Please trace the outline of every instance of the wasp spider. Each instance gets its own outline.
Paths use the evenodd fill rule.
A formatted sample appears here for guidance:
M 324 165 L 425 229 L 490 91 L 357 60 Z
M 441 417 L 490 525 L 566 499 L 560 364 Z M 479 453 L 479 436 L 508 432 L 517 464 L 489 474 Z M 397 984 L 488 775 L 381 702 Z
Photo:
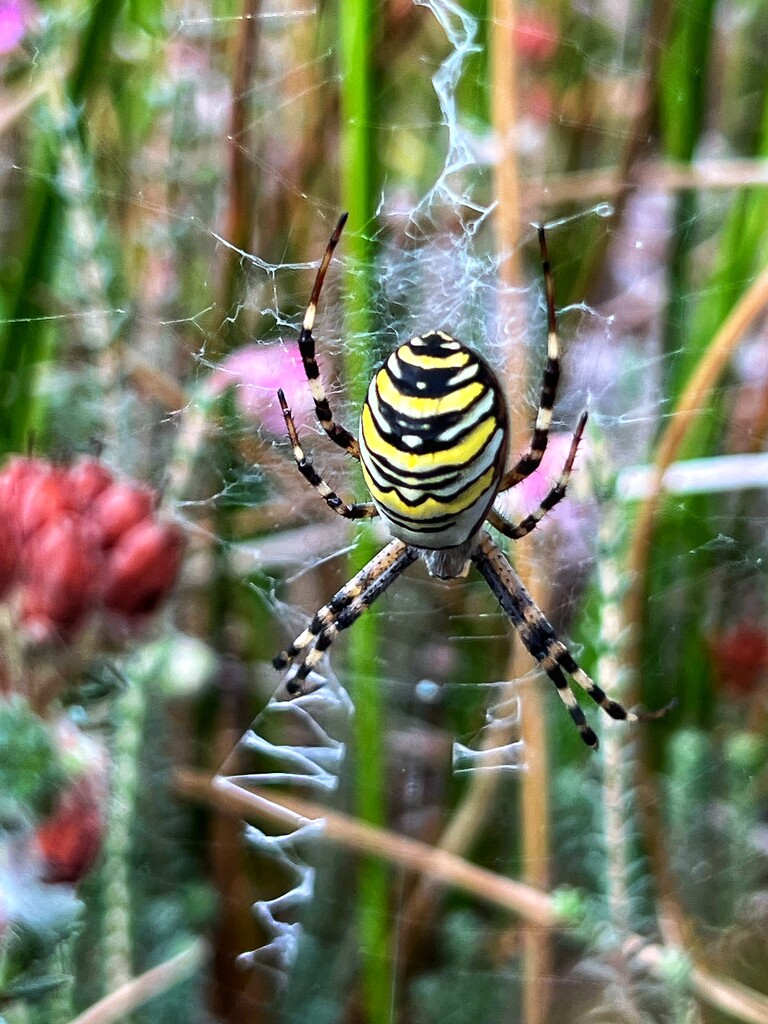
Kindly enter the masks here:
M 530 449 L 507 470 L 509 428 L 504 394 L 495 373 L 477 353 L 444 331 L 434 331 L 409 339 L 392 353 L 372 378 L 362 410 L 358 440 L 334 419 L 316 362 L 313 329 L 321 287 L 347 217 L 344 213 L 333 232 L 316 277 L 298 343 L 319 422 L 332 441 L 360 462 L 372 503 L 346 504 L 323 479 L 305 454 L 282 390 L 278 394 L 298 470 L 336 513 L 350 520 L 382 516 L 394 538 L 317 612 L 309 626 L 272 661 L 277 670 L 298 662 L 286 684 L 289 694 L 302 693 L 308 676 L 340 631 L 347 628 L 419 557 L 431 574 L 445 580 L 464 576 L 472 562 L 487 582 L 526 647 L 554 683 L 585 743 L 596 749 L 598 742 L 566 678 L 567 673 L 611 718 L 633 720 L 639 717 L 608 697 L 574 660 L 483 525 L 488 524 L 513 541 L 526 536 L 563 497 L 587 416 L 581 414 L 562 473 L 538 508 L 518 523 L 508 521 L 492 507 L 497 495 L 521 482 L 539 467 L 546 447 L 559 376 L 559 357 L 553 285 L 544 229 L 538 231 L 546 293 L 548 321 L 548 349 L 540 400 Z

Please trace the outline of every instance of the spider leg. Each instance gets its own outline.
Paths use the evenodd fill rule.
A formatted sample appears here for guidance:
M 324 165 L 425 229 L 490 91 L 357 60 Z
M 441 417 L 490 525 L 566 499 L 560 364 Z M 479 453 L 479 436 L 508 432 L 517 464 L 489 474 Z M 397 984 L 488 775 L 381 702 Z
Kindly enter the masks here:
M 357 439 L 341 425 L 335 422 L 320 374 L 315 355 L 315 346 L 313 330 L 319 298 L 328 268 L 348 215 L 343 212 L 332 234 L 319 267 L 304 318 L 298 342 L 305 372 L 313 398 L 317 417 L 324 431 L 331 440 L 355 458 L 359 460 L 359 448 Z
M 311 646 L 296 673 L 286 686 L 291 694 L 301 694 L 303 681 L 318 663 L 339 632 L 350 627 L 418 556 L 416 549 L 395 538 L 356 574 L 314 617 L 308 628 L 304 630 L 288 648 L 273 659 L 273 665 L 280 670 L 303 651 Z
M 331 509 L 344 518 L 351 519 L 371 518 L 377 515 L 378 511 L 373 503 L 359 503 L 348 505 L 334 492 L 315 469 L 313 465 L 306 457 L 302 448 L 296 426 L 286 401 L 283 391 L 279 389 L 278 397 L 291 443 L 296 464 L 303 477 L 315 488 Z
M 514 540 L 518 540 L 534 530 L 543 517 L 557 505 L 565 496 L 577 449 L 582 437 L 587 419 L 586 410 L 580 418 L 573 436 L 569 452 L 560 476 L 555 484 L 544 498 L 536 510 L 530 514 L 519 523 L 515 524 L 509 521 L 494 509 L 490 510 L 486 520 L 505 536 Z
M 274 668 L 283 669 L 302 650 L 311 643 L 327 624 L 354 599 L 362 595 L 376 578 L 389 569 L 408 547 L 401 540 L 393 539 L 350 579 L 315 615 L 311 623 L 294 641 L 288 648 L 273 659 Z
M 547 309 L 548 329 L 547 361 L 545 366 L 537 416 L 530 448 L 504 476 L 500 484 L 499 491 L 503 491 L 517 484 L 531 474 L 539 465 L 546 449 L 560 372 L 559 355 L 559 346 L 555 306 L 554 283 L 547 247 L 545 229 L 541 224 L 538 228 L 538 234 L 545 287 Z
M 553 628 L 525 589 L 509 563 L 487 533 L 482 533 L 472 559 L 490 587 L 530 654 L 536 659 L 555 685 L 585 743 L 593 748 L 598 748 L 598 738 L 590 726 L 563 672 L 567 674 L 613 719 L 636 721 L 638 716 L 607 696 L 577 663 L 563 643 L 558 639 Z

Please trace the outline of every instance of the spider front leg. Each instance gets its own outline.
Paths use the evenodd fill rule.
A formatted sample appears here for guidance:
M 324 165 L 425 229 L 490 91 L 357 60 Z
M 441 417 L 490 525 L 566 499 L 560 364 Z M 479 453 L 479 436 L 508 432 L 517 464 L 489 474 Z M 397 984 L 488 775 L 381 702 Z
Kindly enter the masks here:
M 545 228 L 539 225 L 538 234 L 545 287 L 548 325 L 547 361 L 545 367 L 537 416 L 530 448 L 504 476 L 498 491 L 503 491 L 515 485 L 534 472 L 539 465 L 546 449 L 560 373 L 559 354 L 559 344 L 556 317 L 554 282 L 547 248 Z
M 296 426 L 286 401 L 282 388 L 278 393 L 278 398 L 292 446 L 297 467 L 304 478 L 315 488 L 331 509 L 344 518 L 351 519 L 372 518 L 378 514 L 376 507 L 371 503 L 358 503 L 350 505 L 346 504 L 329 486 L 306 457 L 302 448 Z
M 399 540 L 394 539 L 372 559 L 316 613 L 308 628 L 301 633 L 288 648 L 273 658 L 274 668 L 282 669 L 310 646 L 295 674 L 286 685 L 288 692 L 295 695 L 302 693 L 303 682 L 320 660 L 339 632 L 351 626 L 418 556 L 417 551 Z
M 619 720 L 636 721 L 640 716 L 625 709 L 622 705 L 608 697 L 578 664 L 565 646 L 557 637 L 553 628 L 525 589 L 509 563 L 487 533 L 483 533 L 472 559 L 490 587 L 529 652 L 538 662 L 555 685 L 585 743 L 596 750 L 599 744 L 595 731 L 588 725 L 585 715 L 563 673 L 567 673 L 610 717 Z
M 324 431 L 331 440 L 355 458 L 359 459 L 359 448 L 357 439 L 341 425 L 335 422 L 324 387 L 315 355 L 315 345 L 313 331 L 318 302 L 326 274 L 335 249 L 348 216 L 345 211 L 341 216 L 332 234 L 327 246 L 316 277 L 308 305 L 306 309 L 298 342 L 300 353 L 314 403 L 317 417 Z
M 561 474 L 557 481 L 542 501 L 536 510 L 530 514 L 518 524 L 511 523 L 494 509 L 489 510 L 487 521 L 505 536 L 514 540 L 520 539 L 534 530 L 543 517 L 557 505 L 565 496 L 568 483 L 579 444 L 582 438 L 588 415 L 586 411 L 581 415 L 572 439 L 570 449 Z

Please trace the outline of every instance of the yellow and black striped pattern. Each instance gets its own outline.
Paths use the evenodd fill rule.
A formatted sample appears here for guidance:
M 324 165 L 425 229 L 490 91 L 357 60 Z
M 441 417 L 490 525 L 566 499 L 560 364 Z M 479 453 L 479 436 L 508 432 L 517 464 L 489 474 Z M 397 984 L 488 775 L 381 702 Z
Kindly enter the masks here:
M 498 490 L 507 454 L 507 416 L 503 393 L 492 370 L 474 351 L 444 332 L 435 332 L 410 339 L 393 352 L 373 378 L 362 411 L 359 436 L 360 456 L 366 485 L 380 514 L 387 520 L 394 536 L 424 549 L 442 549 L 463 544 L 477 533 Z

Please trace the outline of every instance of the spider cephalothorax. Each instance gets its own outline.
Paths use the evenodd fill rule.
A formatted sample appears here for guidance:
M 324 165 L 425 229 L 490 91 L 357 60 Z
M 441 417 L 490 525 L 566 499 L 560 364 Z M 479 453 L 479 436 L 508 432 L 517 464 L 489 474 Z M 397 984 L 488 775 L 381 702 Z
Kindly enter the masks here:
M 546 448 L 559 374 L 559 357 L 553 285 L 543 227 L 539 231 L 548 312 L 548 350 L 538 411 L 530 449 L 506 470 L 509 434 L 504 394 L 495 373 L 475 351 L 443 331 L 431 331 L 399 345 L 373 377 L 362 409 L 359 440 L 334 420 L 319 374 L 312 331 L 323 280 L 347 217 L 341 216 L 319 268 L 299 339 L 299 348 L 321 426 L 332 441 L 360 461 L 372 503 L 345 504 L 306 459 L 282 390 L 278 393 L 298 469 L 335 512 L 348 519 L 382 516 L 394 538 L 324 606 L 292 644 L 273 659 L 280 670 L 296 659 L 298 663 L 287 684 L 290 693 L 301 693 L 306 679 L 340 630 L 347 629 L 412 562 L 421 557 L 431 574 L 448 579 L 464 574 L 472 562 L 483 576 L 527 648 L 553 682 L 586 744 L 597 748 L 598 742 L 566 679 L 566 673 L 614 719 L 639 718 L 608 697 L 579 666 L 523 586 L 513 568 L 484 527 L 485 522 L 515 541 L 531 532 L 545 514 L 563 498 L 587 415 L 579 419 L 561 476 L 537 509 L 515 525 L 491 507 L 497 495 L 521 482 L 538 468 Z

